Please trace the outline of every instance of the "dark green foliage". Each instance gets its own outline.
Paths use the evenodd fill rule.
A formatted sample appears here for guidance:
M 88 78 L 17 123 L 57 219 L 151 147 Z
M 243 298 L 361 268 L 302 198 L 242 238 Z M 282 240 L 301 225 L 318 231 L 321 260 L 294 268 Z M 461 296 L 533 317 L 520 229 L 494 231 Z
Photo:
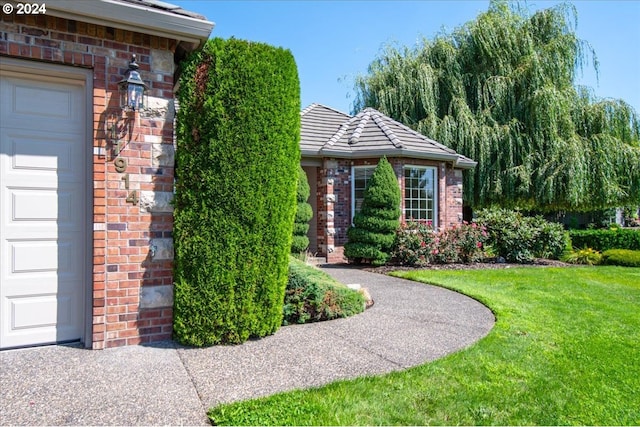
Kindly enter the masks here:
M 299 84 L 295 60 L 289 51 L 262 44 L 236 40 L 213 39 L 183 63 L 183 70 L 177 95 L 180 105 L 177 117 L 176 187 L 174 221 L 175 260 L 174 336 L 181 343 L 198 346 L 226 343 L 240 343 L 252 336 L 259 337 L 274 333 L 281 324 L 295 206 L 299 161 Z
M 531 263 L 535 257 L 557 259 L 563 254 L 567 246 L 568 237 L 561 224 L 548 222 L 541 217 L 526 217 L 519 212 L 505 209 L 484 209 L 479 212 L 476 220 L 478 224 L 485 227 L 489 237 L 488 243 L 492 246 L 498 256 L 504 257 L 508 262 Z
M 630 229 L 620 229 L 606 230 L 595 229 L 591 230 L 573 230 L 569 231 L 573 247 L 578 248 L 589 247 L 601 251 L 605 251 L 611 249 L 617 249 L 640 250 L 640 230 Z
M 297 208 L 294 221 L 292 242 L 291 247 L 291 253 L 300 253 L 306 250 L 309 245 L 309 240 L 307 235 L 309 228 L 309 222 L 313 216 L 312 206 L 307 201 L 310 196 L 310 188 L 306 174 L 302 167 L 300 165 L 298 174 L 297 195 Z
M 414 49 L 389 46 L 370 64 L 367 74 L 356 79 L 354 110 L 373 107 L 395 119 L 477 161 L 479 166 L 465 175 L 464 194 L 466 202 L 476 208 L 493 206 L 515 207 L 542 212 L 559 210 L 588 211 L 596 208 L 637 205 L 640 195 L 640 119 L 632 107 L 623 101 L 597 99 L 589 89 L 574 87 L 576 73 L 584 66 L 592 64 L 597 72 L 597 60 L 589 44 L 577 38 L 575 30 L 578 20 L 575 8 L 568 3 L 531 13 L 520 3 L 497 0 L 490 3 L 489 10 L 459 28 L 418 44 Z
M 636 250 L 616 249 L 612 249 L 605 251 L 602 255 L 602 260 L 603 264 L 623 266 L 632 267 L 640 267 L 640 251 Z
M 362 294 L 346 287 L 318 269 L 298 260 L 291 258 L 289 266 L 289 276 L 285 296 L 283 325 L 289 324 L 315 322 L 350 316 L 362 312 L 365 306 L 365 300 Z
M 369 260 L 374 265 L 383 265 L 389 258 L 395 237 L 395 233 L 399 225 L 401 193 L 396 176 L 391 165 L 384 156 L 379 162 L 365 189 L 363 202 L 360 211 L 355 216 L 353 222 L 354 226 L 350 227 L 347 233 L 348 241 L 344 249 L 344 254 L 350 261 L 358 263 L 364 260 Z

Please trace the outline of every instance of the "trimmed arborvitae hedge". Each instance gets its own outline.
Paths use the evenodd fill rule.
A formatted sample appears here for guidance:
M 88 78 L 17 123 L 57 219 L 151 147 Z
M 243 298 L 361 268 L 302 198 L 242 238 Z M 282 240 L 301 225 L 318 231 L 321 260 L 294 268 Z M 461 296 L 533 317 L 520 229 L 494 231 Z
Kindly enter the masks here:
M 354 217 L 353 225 L 347 232 L 348 240 L 344 248 L 344 255 L 352 262 L 359 263 L 366 260 L 375 265 L 382 265 L 386 263 L 390 256 L 396 233 L 399 225 L 401 194 L 396 176 L 391 165 L 384 156 L 378 164 L 367 184 L 361 209 Z
M 640 267 L 640 251 L 636 250 L 618 249 L 611 249 L 602 253 L 602 263 L 609 265 L 615 265 L 631 267 Z
M 201 346 L 222 343 L 240 343 L 251 337 L 261 337 L 275 332 L 281 324 L 293 222 L 295 213 L 299 160 L 300 99 L 297 69 L 293 56 L 288 50 L 248 41 L 213 39 L 183 63 L 183 70 L 177 95 L 180 106 L 177 117 L 176 187 L 174 221 L 175 260 L 174 336 L 182 344 Z
M 603 230 L 598 229 L 588 230 L 571 230 L 570 235 L 572 242 L 573 248 L 583 248 L 588 247 L 600 251 L 604 251 L 612 249 L 640 250 L 640 230 L 632 229 L 624 229 Z
M 291 248 L 291 253 L 296 254 L 303 252 L 309 247 L 309 239 L 307 235 L 309 228 L 309 222 L 313 216 L 312 206 L 307 201 L 310 196 L 310 188 L 306 174 L 302 167 L 300 165 L 299 170 L 297 190 L 297 208 L 293 228 L 293 234 Z

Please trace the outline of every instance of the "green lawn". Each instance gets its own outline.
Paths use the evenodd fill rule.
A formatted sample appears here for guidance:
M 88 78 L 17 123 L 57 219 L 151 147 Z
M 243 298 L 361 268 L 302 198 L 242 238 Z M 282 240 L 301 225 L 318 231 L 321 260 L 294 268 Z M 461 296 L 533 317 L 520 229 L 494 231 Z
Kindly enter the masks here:
M 640 268 L 608 267 L 579 267 L 575 268 L 519 268 L 490 270 L 398 272 L 397 276 L 441 285 L 467 294 L 483 302 L 495 312 L 498 321 L 489 335 L 469 348 L 434 362 L 399 373 L 339 382 L 317 389 L 285 393 L 267 398 L 218 407 L 210 410 L 210 417 L 216 424 L 259 425 L 374 425 L 477 424 L 608 425 L 640 425 Z

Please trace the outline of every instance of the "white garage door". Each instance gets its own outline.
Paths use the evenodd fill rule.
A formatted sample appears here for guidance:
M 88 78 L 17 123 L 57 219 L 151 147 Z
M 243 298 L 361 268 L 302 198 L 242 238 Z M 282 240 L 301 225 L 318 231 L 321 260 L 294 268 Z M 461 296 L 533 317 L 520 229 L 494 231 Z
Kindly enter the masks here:
M 6 348 L 78 340 L 83 339 L 86 265 L 85 259 L 86 237 L 86 90 L 85 80 L 68 79 L 39 75 L 32 70 L 28 72 L 12 70 L 4 66 L 0 75 L 0 341 L 0 348 Z

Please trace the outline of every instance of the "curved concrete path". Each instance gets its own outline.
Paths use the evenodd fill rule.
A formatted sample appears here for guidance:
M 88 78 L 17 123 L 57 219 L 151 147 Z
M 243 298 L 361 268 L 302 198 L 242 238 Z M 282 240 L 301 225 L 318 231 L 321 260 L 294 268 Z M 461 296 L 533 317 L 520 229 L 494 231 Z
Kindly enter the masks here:
M 369 289 L 376 304 L 360 315 L 328 322 L 284 327 L 275 335 L 236 346 L 218 346 L 202 349 L 186 349 L 171 343 L 95 351 L 59 346 L 0 352 L 0 425 L 23 424 L 90 424 L 94 425 L 207 424 L 206 409 L 218 404 L 268 395 L 282 391 L 322 385 L 337 380 L 401 370 L 430 361 L 470 345 L 487 334 L 494 324 L 494 317 L 490 310 L 475 300 L 447 290 L 346 267 L 325 267 L 325 271 L 343 283 L 357 283 Z

